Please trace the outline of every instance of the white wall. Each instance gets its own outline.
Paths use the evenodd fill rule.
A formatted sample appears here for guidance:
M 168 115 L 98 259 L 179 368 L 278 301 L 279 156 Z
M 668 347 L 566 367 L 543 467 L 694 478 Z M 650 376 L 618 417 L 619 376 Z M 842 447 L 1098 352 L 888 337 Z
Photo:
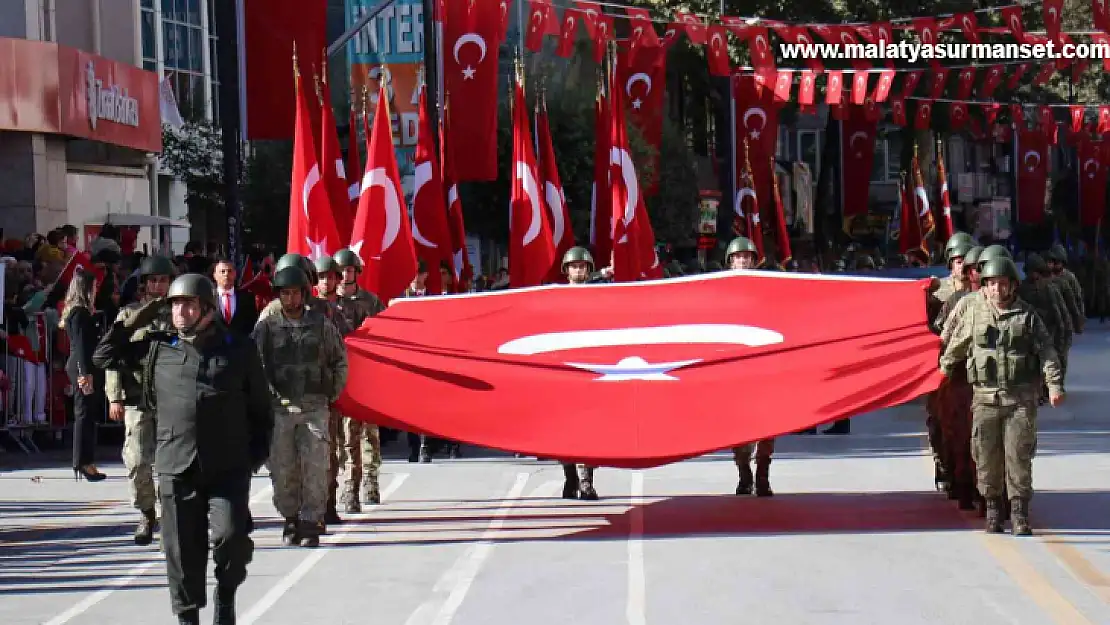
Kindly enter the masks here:
M 66 176 L 68 207 L 68 222 L 76 226 L 81 233 L 79 237 L 83 241 L 83 231 L 86 224 L 102 224 L 105 214 L 139 214 L 150 215 L 151 204 L 147 178 L 71 171 Z M 151 235 L 149 227 L 141 230 L 137 242 L 137 249 L 143 249 L 144 243 L 151 249 Z

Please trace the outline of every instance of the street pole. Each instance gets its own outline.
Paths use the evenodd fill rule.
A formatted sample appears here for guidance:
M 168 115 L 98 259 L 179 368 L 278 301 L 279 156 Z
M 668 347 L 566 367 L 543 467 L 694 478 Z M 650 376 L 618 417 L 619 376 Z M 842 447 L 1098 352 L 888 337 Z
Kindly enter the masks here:
M 241 232 L 242 219 L 239 186 L 241 153 L 238 60 L 238 35 L 237 2 L 225 1 L 213 3 L 216 25 L 219 36 L 217 41 L 219 89 L 219 110 L 223 159 L 223 176 L 224 182 L 223 195 L 227 225 L 227 258 L 238 267 L 242 265 Z
M 384 9 L 393 4 L 394 0 L 383 0 L 379 4 L 369 11 L 365 13 L 357 20 L 338 38 L 327 47 L 327 55 L 329 58 L 335 55 L 342 50 L 345 45 L 360 31 L 381 13 Z M 426 10 L 425 15 L 429 15 Z M 427 19 L 424 24 L 427 25 Z

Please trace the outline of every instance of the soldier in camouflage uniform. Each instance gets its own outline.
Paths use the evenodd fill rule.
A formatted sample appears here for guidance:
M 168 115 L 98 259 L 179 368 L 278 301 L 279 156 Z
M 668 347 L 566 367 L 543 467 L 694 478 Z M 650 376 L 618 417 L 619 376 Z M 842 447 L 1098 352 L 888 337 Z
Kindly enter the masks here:
M 775 446 L 775 438 L 762 439 L 756 443 L 749 443 L 732 448 L 735 464 L 738 470 L 739 480 L 735 491 L 735 495 L 752 495 L 754 482 L 755 495 L 761 497 L 773 496 L 773 493 L 769 485 L 769 470 Z M 736 237 L 729 244 L 726 250 L 725 262 L 730 270 L 750 270 L 756 267 L 758 250 L 754 243 L 746 237 Z M 756 470 L 753 478 L 751 463 L 753 451 L 755 455 Z
M 1040 315 L 1053 339 L 1053 344 L 1063 371 L 1066 361 L 1066 354 L 1072 339 L 1072 329 L 1071 320 L 1059 291 L 1048 277 L 1051 271 L 1041 255 L 1031 253 L 1026 257 L 1025 268 L 1026 278 L 1018 288 L 1017 296 L 1031 305 Z
M 142 513 L 134 534 L 134 542 L 139 545 L 150 545 L 157 521 L 156 508 L 157 494 L 153 471 L 155 448 L 155 414 L 142 408 L 142 372 L 138 370 L 106 369 L 105 390 L 109 403 L 109 418 L 114 421 L 123 421 L 125 425 L 125 437 L 121 458 L 128 471 L 129 488 L 133 506 Z M 117 315 L 116 321 L 123 322 L 130 318 L 148 301 L 166 296 L 174 273 L 174 266 L 168 258 L 151 256 L 144 259 L 140 265 L 140 282 L 144 288 L 144 299 L 122 308 Z M 149 324 L 136 330 L 132 341 L 142 341 L 148 332 L 170 331 L 173 327 L 168 308 Z
M 971 236 L 963 232 L 956 232 L 947 240 L 945 248 L 945 258 L 951 275 L 935 281 L 930 288 L 926 309 L 928 319 L 936 319 L 946 301 L 958 292 L 970 290 L 963 269 L 965 255 L 977 244 Z M 944 386 L 948 383 L 942 383 L 941 387 L 926 397 L 926 423 L 929 441 L 934 461 L 934 480 L 936 487 L 951 492 L 950 475 L 952 469 L 944 464 L 944 446 L 939 414 L 944 393 L 948 391 Z
M 340 450 L 341 463 L 346 465 L 345 477 L 341 498 L 348 513 L 361 512 L 361 503 L 377 504 L 381 502 L 379 474 L 382 463 L 380 430 L 378 426 L 345 416 L 342 420 L 344 446 Z M 376 295 L 358 287 L 357 280 L 362 270 L 360 258 L 351 250 L 344 249 L 337 252 L 334 259 L 341 276 L 336 293 L 336 308 L 351 328 L 357 330 L 366 319 L 383 311 L 385 307 Z
M 986 499 L 986 532 L 1001 533 L 1004 492 L 1009 492 L 1012 533 L 1016 536 L 1031 535 L 1027 509 L 1032 495 L 1032 462 L 1035 451 L 1037 399 L 1042 379 L 1048 384 L 1052 407 L 1060 406 L 1064 399 L 1061 370 L 1049 333 L 1040 317 L 1032 307 L 1017 297 L 1018 269 L 1012 260 L 1001 258 L 985 263 L 980 273 L 985 296 L 972 299 L 940 358 L 940 371 L 951 377 L 964 360 L 967 377 L 973 388 L 973 411 L 972 454 L 976 463 L 979 490 Z
M 342 337 L 354 331 L 351 325 L 338 311 L 336 290 L 340 277 L 340 271 L 331 256 L 321 255 L 314 263 L 317 276 L 315 295 L 326 310 L 326 315 L 336 327 Z M 342 418 L 333 405 L 330 409 L 329 432 L 329 479 L 328 502 L 324 521 L 328 525 L 343 523 L 337 512 L 336 498 L 338 487 L 338 472 L 341 464 L 340 451 L 344 447 L 343 438 Z
M 565 499 L 597 500 L 599 497 L 594 486 L 594 475 L 595 467 L 583 464 L 562 463 L 565 480 L 562 495 Z M 594 261 L 589 251 L 583 247 L 572 247 L 564 254 L 561 265 L 561 271 L 567 278 L 569 285 L 580 285 L 590 283 L 595 266 Z
M 328 494 L 330 404 L 337 399 L 346 382 L 347 370 L 346 349 L 339 332 L 320 307 L 309 308 L 304 304 L 310 290 L 308 276 L 298 267 L 286 267 L 274 274 L 273 287 L 278 290 L 281 310 L 258 321 L 252 335 L 258 347 L 264 369 L 274 397 L 275 425 L 268 465 L 273 483 L 274 505 L 284 519 L 283 540 L 284 545 L 319 546 L 319 535 L 323 530 Z
M 1045 255 L 1045 259 L 1050 271 L 1049 277 L 1052 284 L 1057 287 L 1061 295 L 1071 322 L 1073 334 L 1082 334 L 1085 321 L 1085 312 L 1081 289 L 1074 275 L 1064 267 L 1067 260 L 1067 253 L 1061 245 L 1055 244 Z M 1068 357 L 1071 345 L 1071 337 L 1069 337 L 1064 351 L 1059 355 L 1063 372 L 1066 377 Z
M 970 442 L 972 418 L 971 411 L 972 390 L 965 376 L 958 372 L 938 387 L 937 404 L 937 420 L 940 424 L 943 447 L 942 463 L 949 471 L 948 498 L 957 500 L 959 508 L 965 510 L 973 509 L 977 494 L 975 487 L 975 469 L 970 450 Z M 983 247 L 975 245 L 964 256 L 963 270 L 970 290 L 956 292 L 948 298 L 934 322 L 934 328 L 938 328 L 942 338 L 942 346 L 950 337 L 951 331 L 961 318 L 969 303 L 981 296 L 979 289 L 979 263 Z

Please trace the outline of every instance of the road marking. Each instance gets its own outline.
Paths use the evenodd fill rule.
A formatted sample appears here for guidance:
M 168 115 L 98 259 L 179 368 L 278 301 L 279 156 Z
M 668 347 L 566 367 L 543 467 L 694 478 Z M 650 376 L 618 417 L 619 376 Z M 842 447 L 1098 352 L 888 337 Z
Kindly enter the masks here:
M 553 498 L 561 494 L 562 490 L 563 480 L 550 480 L 537 486 L 528 494 L 527 498 Z
M 356 525 L 348 521 L 338 533 L 323 538 L 324 545 L 315 549 L 294 569 L 284 577 L 273 587 L 237 621 L 243 625 L 252 625 L 269 610 L 297 583 L 302 579 L 330 552 L 332 547 L 343 543 Z M 381 493 L 381 499 L 384 503 L 395 493 L 410 475 L 406 473 L 396 474 L 386 488 Z
M 1104 602 L 1110 604 L 1110 580 L 1088 560 L 1073 546 L 1063 541 L 1055 539 L 1040 539 L 1046 548 L 1057 557 L 1072 574 L 1076 578 L 1084 584 Z
M 125 576 L 112 579 L 106 587 L 88 596 L 62 613 L 47 621 L 44 625 L 63 625 L 101 602 L 119 589 L 125 587 L 140 577 L 153 567 L 165 560 L 161 551 L 146 555 L 146 561 L 129 570 Z M 254 504 L 266 497 L 272 492 L 272 486 L 267 486 L 250 498 L 250 503 Z
M 626 614 L 629 625 L 646 625 L 646 583 L 643 536 L 644 532 L 644 479 L 642 471 L 635 471 L 631 477 L 631 507 L 629 511 L 628 568 L 628 586 Z
M 501 529 L 510 510 L 523 493 L 529 477 L 529 473 L 518 473 L 513 485 L 505 496 L 479 541 L 470 545 L 464 553 L 460 555 L 451 568 L 443 574 L 432 589 L 432 596 L 416 609 L 407 620 L 405 625 L 446 625 L 451 622 L 464 600 L 479 572 L 495 546 L 494 540 Z
M 1041 574 L 1034 567 L 1019 551 L 1014 538 L 995 534 L 979 534 L 989 551 L 1004 569 L 1042 610 L 1056 622 L 1065 625 L 1092 625 L 1090 621 Z

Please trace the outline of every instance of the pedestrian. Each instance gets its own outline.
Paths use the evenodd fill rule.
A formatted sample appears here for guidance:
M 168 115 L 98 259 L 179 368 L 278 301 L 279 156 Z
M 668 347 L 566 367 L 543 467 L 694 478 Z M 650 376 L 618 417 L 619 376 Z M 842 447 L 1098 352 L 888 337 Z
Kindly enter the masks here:
M 309 276 L 297 266 L 288 266 L 276 272 L 272 282 L 279 294 L 280 310 L 259 320 L 252 334 L 274 397 L 275 424 L 269 462 L 274 505 L 284 519 L 282 542 L 287 546 L 316 547 L 325 528 L 324 518 L 328 501 L 329 441 L 330 404 L 337 400 L 346 382 L 347 362 L 345 345 L 335 325 L 327 317 L 318 299 L 312 309 L 306 306 L 310 293 Z
M 214 284 L 202 274 L 184 274 L 173 281 L 164 300 L 151 300 L 125 319 L 114 323 L 98 346 L 93 360 L 98 367 L 143 371 L 141 407 L 157 415 L 155 465 L 162 508 L 162 543 L 173 610 L 182 625 L 199 625 L 199 610 L 206 605 L 207 551 L 211 544 L 217 584 L 214 591 L 215 625 L 232 625 L 235 621 L 235 593 L 245 578 L 255 548 L 250 536 L 253 526 L 249 505 L 251 477 L 265 462 L 269 454 L 273 419 L 268 385 L 254 344 L 233 333 L 220 322 Z M 169 305 L 174 331 L 162 332 L 149 331 L 139 340 L 134 336 L 162 314 Z
M 142 408 L 142 369 L 135 367 L 130 369 L 110 368 L 105 371 L 105 390 L 109 405 L 109 418 L 115 422 L 124 421 L 125 431 L 122 458 L 127 471 L 132 504 L 141 514 L 134 535 L 136 545 L 150 545 L 157 521 L 156 508 L 157 495 L 153 472 L 155 449 L 155 414 Z M 166 296 L 175 270 L 172 262 L 166 257 L 153 256 L 142 259 L 138 279 L 143 287 L 143 300 L 121 308 L 116 318 L 116 322 L 125 322 L 147 303 Z M 148 332 L 169 332 L 173 326 L 169 311 L 165 309 L 161 315 L 152 319 L 146 326 L 136 327 L 131 339 L 141 341 Z
M 97 426 L 103 419 L 105 404 L 103 373 L 93 365 L 92 355 L 101 333 L 95 318 L 96 308 L 94 304 L 95 280 L 93 273 L 83 271 L 74 273 L 67 290 L 60 321 L 66 333 L 70 349 L 66 370 L 74 391 L 73 396 L 74 415 L 72 468 L 76 479 L 83 478 L 90 482 L 103 481 L 107 476 L 98 470 L 94 463 L 96 446 Z
M 1050 334 L 1036 311 L 1016 295 L 1020 277 L 1013 260 L 998 257 L 982 265 L 980 276 L 984 297 L 973 298 L 956 327 L 940 359 L 940 371 L 950 378 L 963 363 L 973 394 L 972 455 L 976 465 L 978 489 L 986 501 L 986 532 L 1001 533 L 1004 493 L 1008 493 L 1012 533 L 1016 536 L 1030 535 L 1029 504 L 1033 494 L 1032 464 L 1037 438 L 1036 416 L 1042 379 L 1048 386 L 1050 403 L 1054 408 L 1064 401 L 1061 370 Z

